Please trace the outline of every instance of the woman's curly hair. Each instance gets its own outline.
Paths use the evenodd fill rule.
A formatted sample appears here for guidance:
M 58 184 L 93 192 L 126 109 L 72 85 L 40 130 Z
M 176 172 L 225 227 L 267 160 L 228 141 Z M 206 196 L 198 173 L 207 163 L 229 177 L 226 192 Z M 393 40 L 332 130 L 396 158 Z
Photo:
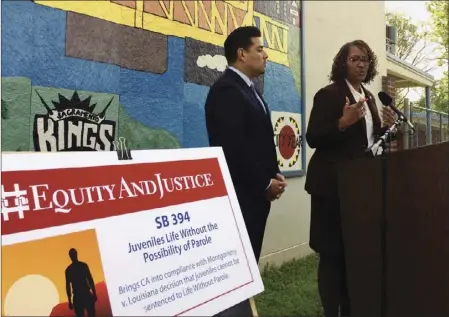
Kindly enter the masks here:
M 377 69 L 378 65 L 377 56 L 368 45 L 367 43 L 361 40 L 355 40 L 347 43 L 342 46 L 337 54 L 334 59 L 330 76 L 330 80 L 333 82 L 339 82 L 347 78 L 347 62 L 348 58 L 349 50 L 351 46 L 355 46 L 367 53 L 370 62 L 366 77 L 363 83 L 367 84 L 371 82 L 375 78 L 378 73 Z

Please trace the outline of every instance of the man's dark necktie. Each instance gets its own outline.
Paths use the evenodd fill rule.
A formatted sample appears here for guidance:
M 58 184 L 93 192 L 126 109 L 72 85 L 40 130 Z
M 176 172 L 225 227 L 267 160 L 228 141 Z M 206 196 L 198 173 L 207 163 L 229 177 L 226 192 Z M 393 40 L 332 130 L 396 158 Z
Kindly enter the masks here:
M 267 111 L 264 104 L 262 102 L 260 97 L 259 97 L 254 84 L 251 84 L 250 88 L 257 102 L 264 112 L 265 113 L 267 113 Z

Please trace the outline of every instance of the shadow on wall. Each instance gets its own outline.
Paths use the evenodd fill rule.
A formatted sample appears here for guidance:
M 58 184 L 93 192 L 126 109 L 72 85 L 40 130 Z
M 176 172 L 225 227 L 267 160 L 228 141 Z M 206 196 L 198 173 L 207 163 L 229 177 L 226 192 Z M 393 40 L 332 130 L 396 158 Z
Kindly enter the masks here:
M 222 45 L 227 35 L 234 29 L 242 25 L 256 25 L 261 29 L 270 59 L 266 73 L 256 83 L 271 108 L 278 140 L 286 144 L 278 151 L 280 166 L 289 171 L 302 170 L 301 145 L 287 140 L 300 140 L 302 133 L 301 78 L 299 1 L 272 2 L 252 1 L 187 1 L 184 6 L 180 1 L 18 1 L 2 0 L 2 151 L 30 151 L 113 150 L 112 141 L 124 136 L 131 149 L 149 149 L 208 146 L 204 114 L 204 103 L 210 86 L 226 68 Z

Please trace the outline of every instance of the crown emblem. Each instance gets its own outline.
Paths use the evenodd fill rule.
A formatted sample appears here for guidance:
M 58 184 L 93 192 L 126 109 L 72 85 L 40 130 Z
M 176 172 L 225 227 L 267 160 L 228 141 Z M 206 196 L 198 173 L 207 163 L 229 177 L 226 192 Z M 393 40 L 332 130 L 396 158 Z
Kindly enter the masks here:
M 52 110 L 42 97 L 36 89 L 36 92 L 40 99 L 43 105 L 46 109 L 50 118 L 54 121 L 58 121 L 64 119 L 68 119 L 73 117 L 85 119 L 98 124 L 102 122 L 105 119 L 107 110 L 113 101 L 114 97 L 113 96 L 106 106 L 100 113 L 96 114 L 93 112 L 97 104 L 91 104 L 91 95 L 82 101 L 79 96 L 77 91 L 75 91 L 70 99 L 67 98 L 59 93 L 58 94 L 58 101 L 52 101 L 54 108 Z

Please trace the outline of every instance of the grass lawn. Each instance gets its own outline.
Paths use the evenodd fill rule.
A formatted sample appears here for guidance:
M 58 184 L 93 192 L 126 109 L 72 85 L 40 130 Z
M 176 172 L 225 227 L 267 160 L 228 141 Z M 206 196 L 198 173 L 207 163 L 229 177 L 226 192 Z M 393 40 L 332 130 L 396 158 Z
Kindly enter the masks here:
M 280 316 L 285 317 L 289 316 L 302 317 L 317 317 L 322 316 L 322 311 L 317 288 L 317 271 L 318 257 L 313 254 L 297 260 L 293 260 L 285 263 L 279 267 L 270 266 L 265 268 L 262 273 L 262 277 L 265 288 L 264 292 L 255 297 L 256 306 L 259 316 L 264 317 L 271 317 Z

